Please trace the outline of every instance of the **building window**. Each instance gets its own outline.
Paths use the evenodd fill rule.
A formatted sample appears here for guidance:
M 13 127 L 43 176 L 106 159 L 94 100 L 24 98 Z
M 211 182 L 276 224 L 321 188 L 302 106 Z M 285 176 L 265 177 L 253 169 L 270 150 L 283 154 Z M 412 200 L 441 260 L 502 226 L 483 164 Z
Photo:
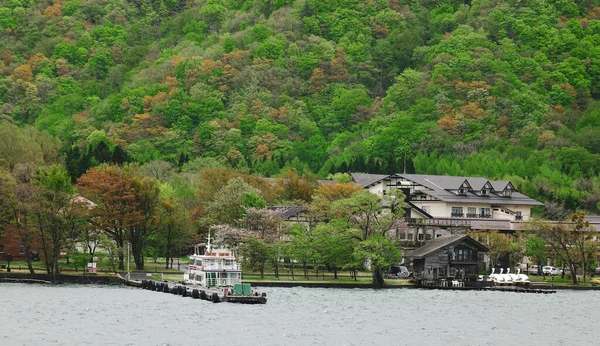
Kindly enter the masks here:
M 436 234 L 436 238 L 438 238 L 442 236 L 442 234 Z
M 402 240 L 406 240 L 407 235 L 406 232 L 400 232 L 399 237 Z
M 461 187 L 458 191 L 459 195 L 466 195 L 468 190 L 467 188 Z
M 480 217 L 483 218 L 490 218 L 491 216 L 490 208 L 480 208 Z
M 463 217 L 463 208 L 461 207 L 452 207 L 451 214 L 452 217 Z
M 505 197 L 511 197 L 513 191 L 511 190 L 513 189 L 508 189 L 508 188 L 504 190 L 502 195 Z
M 5 252 L 5 248 L 4 245 L 0 245 L 0 253 L 4 253 Z
M 517 211 L 515 214 L 515 219 L 518 221 L 523 220 L 522 213 L 521 211 Z
M 20 245 L 19 248 L 19 254 L 21 254 L 21 255 L 25 253 L 25 250 L 23 245 Z
M 469 218 L 473 218 L 477 217 L 476 207 L 468 207 L 467 216 Z
M 483 196 L 487 196 L 489 191 L 486 189 L 482 189 L 481 191 L 481 195 Z
M 425 234 L 425 239 L 427 240 L 431 240 L 432 239 L 432 235 L 430 234 Z
M 423 241 L 424 239 L 424 235 L 423 233 L 419 233 L 418 235 L 418 239 L 419 241 Z
M 455 248 L 454 255 L 454 260 L 458 262 L 474 262 L 475 260 L 474 253 L 472 249 L 466 248 Z

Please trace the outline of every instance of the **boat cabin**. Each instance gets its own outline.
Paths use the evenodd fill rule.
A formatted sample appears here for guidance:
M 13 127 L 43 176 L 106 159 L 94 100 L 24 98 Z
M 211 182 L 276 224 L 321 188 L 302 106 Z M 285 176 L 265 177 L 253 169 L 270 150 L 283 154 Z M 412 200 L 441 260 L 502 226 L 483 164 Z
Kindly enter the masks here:
M 199 285 L 208 287 L 223 286 L 232 286 L 241 282 L 241 265 L 237 263 L 233 251 L 225 249 L 212 249 L 208 248 L 205 252 L 201 246 L 196 246 L 194 255 L 190 255 L 189 269 L 187 274 L 188 276 L 187 280 L 191 281 Z
M 484 254 L 489 250 L 483 245 L 467 235 L 451 235 L 437 238 L 430 241 L 424 246 L 410 252 L 405 255 L 405 260 L 412 266 L 412 270 L 416 279 L 433 280 L 447 278 L 467 280 L 478 275 L 479 271 L 485 270 Z

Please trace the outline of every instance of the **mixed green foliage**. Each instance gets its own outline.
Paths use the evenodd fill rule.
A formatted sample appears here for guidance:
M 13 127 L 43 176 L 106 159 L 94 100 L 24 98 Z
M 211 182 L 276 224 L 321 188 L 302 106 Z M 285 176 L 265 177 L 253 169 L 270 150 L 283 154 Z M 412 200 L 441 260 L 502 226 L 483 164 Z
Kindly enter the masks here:
M 569 209 L 585 209 L 593 213 L 600 213 L 600 9 L 598 1 L 548 0 L 501 1 L 411 0 L 194 0 L 190 1 L 108 0 L 0 0 L 0 122 L 14 123 L 22 129 L 11 134 L 16 137 L 33 132 L 29 126 L 60 139 L 66 167 L 74 180 L 96 164 L 135 162 L 142 164 L 160 160 L 171 163 L 176 170 L 186 165 L 189 174 L 209 165 L 220 165 L 272 177 L 291 168 L 302 174 L 311 172 L 323 178 L 334 172 L 392 173 L 405 170 L 418 173 L 486 176 L 491 179 L 509 179 L 523 192 L 542 201 L 554 201 Z

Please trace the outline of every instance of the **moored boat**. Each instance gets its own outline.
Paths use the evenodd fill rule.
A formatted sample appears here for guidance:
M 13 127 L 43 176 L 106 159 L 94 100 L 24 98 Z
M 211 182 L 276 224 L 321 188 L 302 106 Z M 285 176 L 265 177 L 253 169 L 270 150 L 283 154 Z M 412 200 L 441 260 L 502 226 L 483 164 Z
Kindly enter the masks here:
M 504 269 L 500 267 L 500 273 L 495 275 L 495 268 L 492 268 L 492 273 L 488 276 L 489 280 L 493 281 L 497 285 L 530 285 L 530 280 L 527 275 L 520 273 L 520 269 L 518 269 L 516 274 L 510 274 L 510 268 L 508 268 L 505 274 Z
M 208 245 L 199 244 L 194 247 L 194 254 L 190 255 L 190 260 L 188 269 L 184 275 L 184 284 L 192 286 L 192 293 L 195 289 L 200 297 L 216 302 L 223 301 L 256 304 L 262 304 L 266 303 L 266 293 L 261 294 L 252 288 L 250 284 L 241 282 L 242 275 L 241 266 L 236 260 L 234 252 L 228 249 L 222 248 L 212 248 L 210 242 L 210 234 Z

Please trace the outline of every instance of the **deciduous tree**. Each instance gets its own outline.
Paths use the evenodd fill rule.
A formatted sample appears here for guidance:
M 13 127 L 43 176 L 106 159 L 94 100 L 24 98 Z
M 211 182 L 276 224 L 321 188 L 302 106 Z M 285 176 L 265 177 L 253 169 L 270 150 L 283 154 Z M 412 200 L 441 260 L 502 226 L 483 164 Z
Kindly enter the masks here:
M 209 221 L 208 222 L 212 224 L 236 224 L 242 217 L 245 211 L 243 203 L 244 201 L 244 196 L 248 194 L 256 194 L 257 192 L 255 188 L 248 184 L 241 178 L 237 177 L 230 180 L 215 194 L 214 199 L 207 207 Z
M 33 197 L 36 189 L 32 184 L 18 184 L 15 178 L 6 170 L 0 167 L 0 209 L 2 209 L 3 222 L 2 226 L 5 230 L 7 234 L 11 234 L 24 247 L 26 258 L 28 268 L 31 274 L 35 273 L 31 262 L 31 258 L 29 255 L 36 240 L 36 234 L 29 216 L 32 214 Z
M 532 222 L 532 227 L 535 231 L 549 246 L 555 256 L 563 260 L 571 272 L 573 284 L 577 284 L 576 270 L 580 266 L 584 273 L 583 278 L 585 281 L 586 273 L 590 271 L 590 263 L 589 258 L 594 257 L 598 247 L 598 243 L 593 234 L 594 234 L 588 223 L 584 220 L 585 212 L 571 215 L 571 223 Z
M 119 253 L 119 269 L 124 270 L 124 245 L 127 238 L 127 231 L 129 228 L 139 224 L 145 218 L 138 207 L 139 202 L 136 198 L 132 180 L 125 177 L 122 168 L 115 166 L 102 166 L 104 167 L 92 168 L 77 180 L 76 186 L 84 196 L 85 196 L 99 205 L 91 210 L 92 222 L 96 227 L 111 235 L 117 246 Z
M 373 257 L 375 265 L 371 266 L 373 277 L 373 284 L 378 287 L 385 285 L 382 273 L 387 260 L 391 260 L 397 256 L 399 249 L 393 250 L 392 248 L 397 246 L 386 235 L 394 222 L 398 220 L 404 215 L 405 199 L 404 195 L 399 189 L 390 189 L 386 195 L 378 196 L 365 190 L 357 192 L 348 198 L 336 201 L 332 205 L 332 215 L 345 219 L 351 228 L 357 227 L 360 231 L 357 256 L 365 258 Z M 378 253 L 379 250 L 385 250 L 387 253 Z M 369 256 L 369 251 L 373 251 Z M 383 209 L 385 204 L 387 208 Z
M 531 259 L 538 265 L 538 275 L 541 270 L 542 265 L 547 259 L 547 246 L 545 241 L 540 237 L 536 234 L 532 234 L 528 236 L 525 246 L 526 246 L 525 250 L 526 256 Z
M 37 220 L 37 226 L 44 249 L 48 273 L 54 276 L 59 272 L 58 263 L 61 251 L 73 252 L 75 248 L 75 242 L 79 240 L 82 231 L 86 223 L 86 213 L 88 206 L 85 201 L 74 197 L 75 190 L 71 185 L 71 179 L 66 169 L 61 166 L 53 166 L 49 169 L 42 169 L 37 172 L 34 180 L 39 189 L 36 195 L 34 214 Z
M 133 257 L 136 265 L 136 269 L 141 270 L 144 268 L 144 251 L 148 239 L 154 231 L 155 232 L 159 223 L 159 217 L 158 213 L 160 188 L 158 181 L 152 178 L 142 177 L 134 170 L 128 174 L 132 174 L 131 178 L 131 186 L 134 196 L 135 213 L 139 216 L 138 222 L 133 222 L 128 225 L 128 238 L 131 244 Z

